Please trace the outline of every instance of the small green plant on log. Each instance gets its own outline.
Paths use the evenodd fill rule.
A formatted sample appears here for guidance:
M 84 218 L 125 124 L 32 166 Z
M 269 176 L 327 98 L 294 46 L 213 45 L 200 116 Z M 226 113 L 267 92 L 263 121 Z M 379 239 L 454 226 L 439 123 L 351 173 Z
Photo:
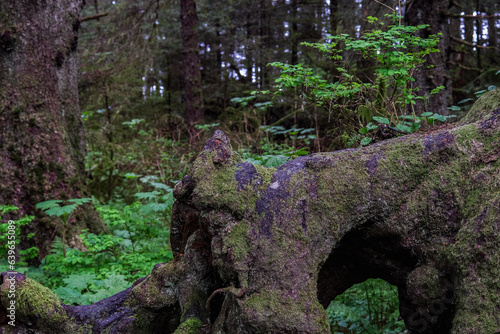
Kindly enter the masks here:
M 351 123 L 343 126 L 351 131 L 350 137 L 353 144 L 357 142 L 366 145 L 371 141 L 362 133 L 352 135 L 352 130 L 360 125 L 369 131 L 371 127 L 366 125 L 382 116 L 393 127 L 404 133 L 416 132 L 420 127 L 419 117 L 430 117 L 415 114 L 414 106 L 417 100 L 424 100 L 429 96 L 418 96 L 416 92 L 420 89 L 415 85 L 414 72 L 421 67 L 430 53 L 439 51 L 436 47 L 442 34 L 430 35 L 427 39 L 415 36 L 417 31 L 427 28 L 429 25 L 405 26 L 397 23 L 401 17 L 396 14 L 388 14 L 395 23 L 386 27 L 374 17 L 368 17 L 369 22 L 375 27 L 357 38 L 344 34 L 330 36 L 324 43 L 301 43 L 303 45 L 311 47 L 326 55 L 329 62 L 333 62 L 336 72 L 334 80 L 327 80 L 325 72 L 317 71 L 302 64 L 293 65 L 277 62 L 268 65 L 281 69 L 281 75 L 276 81 L 274 96 L 284 96 L 290 93 L 296 98 L 302 100 L 301 105 L 307 102 L 314 107 L 314 114 L 317 115 L 317 108 L 328 112 L 328 119 L 335 118 L 347 119 Z M 373 77 L 368 80 L 357 75 L 345 57 L 346 53 L 357 54 L 373 63 L 375 67 Z M 430 94 L 437 94 L 445 87 L 441 86 L 432 90 Z M 413 117 L 413 121 L 399 116 L 408 114 Z

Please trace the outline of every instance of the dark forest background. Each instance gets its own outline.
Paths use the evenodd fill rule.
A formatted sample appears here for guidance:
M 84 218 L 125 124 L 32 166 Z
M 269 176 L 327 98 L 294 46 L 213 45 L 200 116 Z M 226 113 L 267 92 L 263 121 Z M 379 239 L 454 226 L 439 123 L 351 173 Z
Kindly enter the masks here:
M 88 2 L 82 13 L 83 20 L 79 40 L 80 59 L 79 78 L 80 103 L 89 135 L 90 151 L 100 151 L 100 164 L 105 160 L 112 173 L 131 172 L 130 162 L 121 161 L 120 149 L 130 152 L 129 145 L 140 131 L 150 131 L 148 136 L 173 141 L 172 147 L 185 143 L 195 151 L 216 127 L 228 132 L 235 148 L 262 155 L 267 147 L 261 147 L 271 139 L 310 152 L 336 150 L 359 145 L 359 129 L 369 123 L 362 111 L 369 99 L 335 107 L 317 106 L 305 97 L 308 88 L 303 85 L 290 92 L 273 97 L 280 74 L 280 68 L 267 65 L 273 62 L 295 65 L 300 63 L 329 82 L 338 81 L 338 66 L 316 49 L 301 44 L 328 41 L 329 35 L 347 34 L 357 39 L 373 28 L 367 17 L 376 17 L 387 26 L 392 23 L 387 14 L 401 15 L 400 24 L 417 26 L 423 24 L 430 25 L 415 34 L 424 38 L 436 34 L 442 34 L 436 53 L 428 54 L 426 62 L 413 75 L 421 99 L 416 106 L 419 113 L 424 112 L 462 116 L 479 92 L 498 85 L 500 64 L 499 40 L 500 32 L 499 3 L 494 0 L 384 1 L 366 0 L 346 1 L 338 0 L 326 1 L 288 0 L 266 1 L 97 1 Z M 363 82 L 375 82 L 374 70 L 376 66 L 372 58 L 364 58 L 358 53 L 344 50 L 341 65 Z M 106 193 L 101 198 L 111 198 L 112 190 L 119 181 L 107 178 Z M 439 86 L 445 87 L 437 94 L 429 97 L 429 92 Z M 177 180 L 182 171 L 170 171 L 173 180 Z M 91 169 L 87 171 L 91 179 L 98 176 Z M 270 90 L 268 95 L 254 92 Z M 91 156 L 88 162 L 97 162 Z M 190 154 L 178 151 L 181 156 Z

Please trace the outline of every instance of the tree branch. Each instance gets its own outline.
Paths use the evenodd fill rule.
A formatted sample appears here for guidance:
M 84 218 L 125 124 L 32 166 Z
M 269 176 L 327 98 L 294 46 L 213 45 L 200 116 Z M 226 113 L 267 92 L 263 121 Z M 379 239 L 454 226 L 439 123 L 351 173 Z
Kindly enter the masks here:
M 479 68 L 468 67 L 459 63 L 453 62 L 451 62 L 449 63 L 455 66 L 457 66 L 465 70 L 481 72 L 483 71 Z
M 472 43 L 461 39 L 454 36 L 450 36 L 450 37 L 452 40 L 468 46 L 473 47 L 485 49 L 499 49 L 498 47 L 486 46 L 479 45 L 475 44 Z
M 105 13 L 103 13 L 90 16 L 85 17 L 80 19 L 80 22 L 83 22 L 98 19 L 106 16 L 110 14 L 107 12 Z
M 458 18 L 470 18 L 475 19 L 480 18 L 478 19 L 496 18 L 500 18 L 500 15 L 467 15 L 469 14 L 464 15 L 456 13 L 448 12 L 446 12 L 445 15 L 449 17 Z

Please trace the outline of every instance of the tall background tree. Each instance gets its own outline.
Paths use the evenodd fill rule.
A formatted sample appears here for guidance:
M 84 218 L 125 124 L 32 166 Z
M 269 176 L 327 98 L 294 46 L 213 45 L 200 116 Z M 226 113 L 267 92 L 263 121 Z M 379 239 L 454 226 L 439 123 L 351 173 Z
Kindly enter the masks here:
M 54 1 L 39 2 L 2 1 L 0 5 L 0 190 L 0 203 L 19 207 L 16 217 L 26 214 L 35 215 L 35 220 L 23 234 L 36 233 L 30 243 L 39 247 L 43 255 L 56 233 L 56 223 L 35 210 L 35 204 L 46 200 L 79 198 L 87 196 L 84 173 L 85 139 L 78 98 L 76 49 L 78 44 L 79 16 L 83 1 L 77 0 Z M 84 227 L 98 232 L 104 229 L 94 210 L 81 210 L 70 223 L 68 240 Z
M 184 71 L 184 85 L 186 109 L 186 120 L 190 128 L 197 123 L 201 123 L 204 119 L 203 101 L 199 54 L 198 33 L 198 17 L 196 9 L 196 2 L 193 0 L 185 0 L 181 2 L 181 13 L 183 57 Z
M 419 88 L 418 94 L 421 96 L 430 96 L 430 92 L 435 88 L 441 86 L 445 87 L 440 94 L 436 94 L 420 103 L 417 110 L 419 114 L 425 111 L 432 111 L 445 115 L 449 114 L 448 107 L 450 107 L 453 101 L 452 96 L 452 80 L 450 70 L 450 58 L 451 54 L 450 45 L 450 18 L 445 15 L 448 11 L 450 6 L 450 0 L 430 1 L 413 0 L 408 2 L 405 12 L 405 24 L 415 26 L 428 23 L 429 27 L 419 32 L 418 36 L 422 38 L 426 38 L 430 35 L 443 34 L 438 45 L 439 52 L 431 54 L 426 64 L 426 71 L 417 71 L 414 85 Z

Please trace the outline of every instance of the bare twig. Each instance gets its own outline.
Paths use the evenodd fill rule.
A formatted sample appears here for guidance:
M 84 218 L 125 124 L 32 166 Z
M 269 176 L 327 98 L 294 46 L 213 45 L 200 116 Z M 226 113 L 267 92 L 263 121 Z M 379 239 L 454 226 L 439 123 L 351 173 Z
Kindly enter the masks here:
M 374 1 L 383 6 L 389 9 L 394 12 L 395 10 L 395 9 L 377 0 L 374 0 Z
M 85 17 L 80 19 L 80 22 L 88 21 L 100 18 L 101 17 L 103 17 L 109 15 L 109 14 L 107 11 L 106 13 L 98 14 L 90 16 Z
M 468 67 L 459 63 L 454 62 L 450 62 L 451 65 L 452 63 L 452 65 L 460 67 L 461 69 L 473 71 L 481 72 L 483 71 L 479 68 Z

